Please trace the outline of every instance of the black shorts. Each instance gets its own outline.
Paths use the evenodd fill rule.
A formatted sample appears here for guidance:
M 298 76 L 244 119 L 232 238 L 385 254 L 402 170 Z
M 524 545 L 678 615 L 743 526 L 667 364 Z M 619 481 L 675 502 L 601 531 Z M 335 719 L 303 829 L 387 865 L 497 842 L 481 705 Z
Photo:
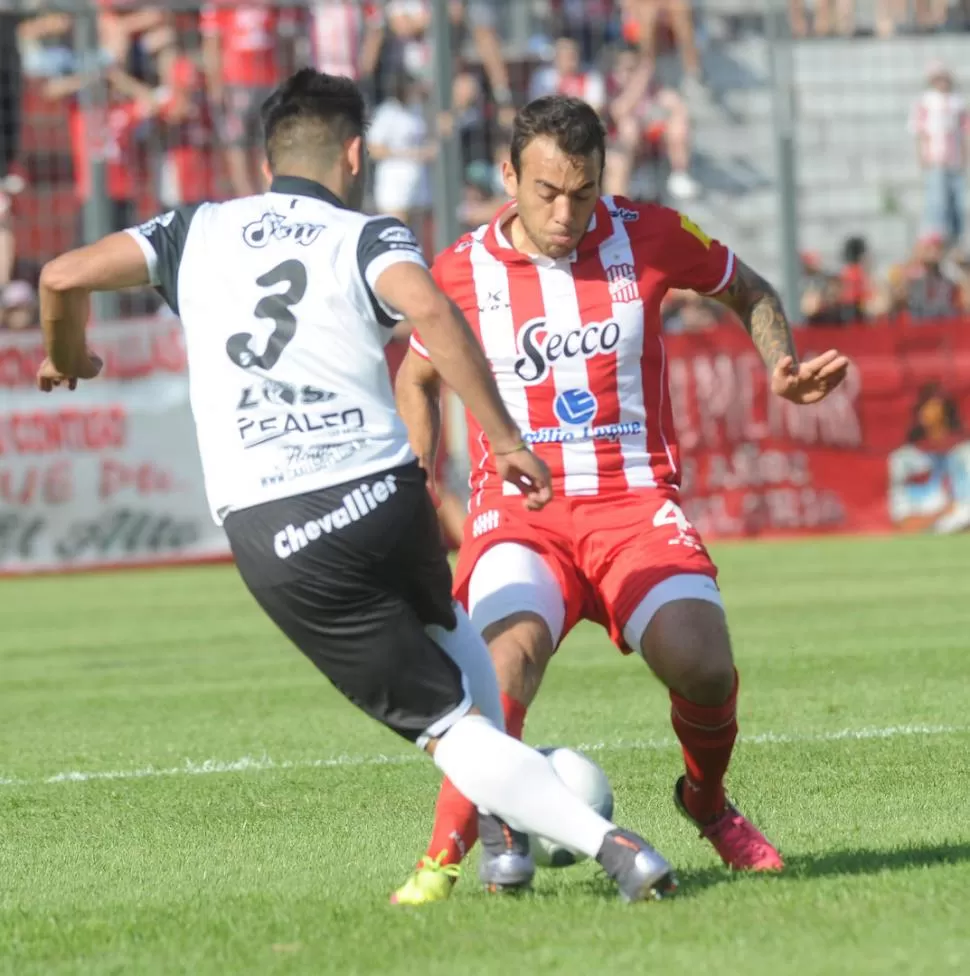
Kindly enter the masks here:
M 238 568 L 248 588 L 271 619 L 349 700 L 392 730 L 418 745 L 440 734 L 472 706 L 462 671 L 427 633 L 426 626 L 437 625 L 451 631 L 456 625 L 450 570 L 423 470 L 413 463 L 375 476 L 230 513 L 224 525 Z

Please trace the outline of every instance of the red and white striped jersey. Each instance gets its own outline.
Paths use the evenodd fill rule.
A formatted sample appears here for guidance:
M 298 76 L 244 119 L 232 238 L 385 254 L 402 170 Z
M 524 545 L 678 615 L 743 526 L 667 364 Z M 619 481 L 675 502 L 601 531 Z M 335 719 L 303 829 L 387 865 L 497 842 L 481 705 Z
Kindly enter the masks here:
M 438 256 L 432 270 L 439 285 L 462 310 L 484 348 L 505 404 L 537 454 L 550 466 L 555 492 L 567 495 L 603 494 L 680 483 L 680 463 L 668 388 L 666 357 L 661 329 L 660 304 L 668 288 L 691 289 L 710 296 L 724 290 L 734 277 L 735 261 L 732 251 L 709 237 L 681 213 L 658 205 L 636 203 L 616 196 L 599 200 L 591 225 L 574 254 L 559 260 L 523 254 L 512 247 L 503 229 L 515 204 Z M 515 494 L 518 490 L 497 478 L 484 433 L 468 415 L 472 502 L 476 506 L 493 493 Z M 411 346 L 418 356 L 428 357 L 419 335 L 412 335 Z
M 961 96 L 930 89 L 924 92 L 914 108 L 910 121 L 910 129 L 920 140 L 921 161 L 926 166 L 960 170 L 965 164 L 965 141 L 970 128 L 970 115 Z

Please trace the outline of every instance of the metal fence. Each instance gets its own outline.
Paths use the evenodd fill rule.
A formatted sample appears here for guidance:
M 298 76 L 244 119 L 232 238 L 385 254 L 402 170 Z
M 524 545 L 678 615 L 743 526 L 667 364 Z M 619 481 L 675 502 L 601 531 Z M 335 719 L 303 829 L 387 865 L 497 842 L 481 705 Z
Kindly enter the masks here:
M 253 112 L 264 92 L 292 69 L 305 64 L 359 75 L 373 109 L 374 182 L 371 207 L 401 212 L 435 249 L 491 214 L 503 198 L 499 173 L 512 108 L 541 91 L 577 92 L 600 105 L 610 123 L 607 188 L 676 205 L 782 285 L 791 313 L 808 320 L 881 315 L 898 308 L 909 265 L 935 246 L 920 238 L 939 232 L 945 247 L 962 241 L 963 153 L 947 128 L 961 103 L 945 94 L 947 68 L 956 93 L 970 80 L 967 0 L 497 0 L 324 0 L 249 4 L 96 0 L 0 0 L 0 280 L 31 280 L 50 255 L 181 202 L 246 192 L 258 186 L 259 138 Z M 700 328 L 718 318 L 711 306 L 674 296 L 666 319 L 671 329 Z M 151 309 L 152 298 L 123 296 L 120 311 Z M 405 157 L 418 174 L 403 181 L 386 177 Z M 967 265 L 955 249 L 949 273 L 959 279 Z

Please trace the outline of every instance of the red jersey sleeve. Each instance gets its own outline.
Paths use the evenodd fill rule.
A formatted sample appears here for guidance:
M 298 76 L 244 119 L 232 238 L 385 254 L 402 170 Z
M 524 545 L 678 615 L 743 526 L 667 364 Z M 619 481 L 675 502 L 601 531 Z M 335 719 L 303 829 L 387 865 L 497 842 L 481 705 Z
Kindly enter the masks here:
M 663 228 L 662 242 L 669 287 L 693 290 L 703 295 L 713 296 L 718 294 L 730 285 L 735 273 L 736 261 L 733 251 L 709 236 L 686 215 L 673 210 L 666 210 L 666 218 L 670 226 Z
M 454 301 L 456 300 L 454 274 L 456 266 L 456 262 L 467 249 L 471 239 L 470 235 L 466 235 L 454 245 L 439 254 L 435 259 L 430 270 L 434 281 L 445 294 Z M 409 340 L 410 348 L 418 355 L 427 360 L 431 359 L 417 330 L 413 330 Z

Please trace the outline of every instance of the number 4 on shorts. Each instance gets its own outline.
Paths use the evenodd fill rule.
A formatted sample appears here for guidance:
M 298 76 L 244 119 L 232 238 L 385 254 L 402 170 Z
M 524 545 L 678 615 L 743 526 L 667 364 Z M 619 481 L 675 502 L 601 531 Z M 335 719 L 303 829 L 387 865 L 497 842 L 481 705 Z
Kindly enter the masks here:
M 654 527 L 669 525 L 676 525 L 681 532 L 686 532 L 692 529 L 692 526 L 679 506 L 672 501 L 667 500 L 656 513 L 653 519 L 653 523 Z

